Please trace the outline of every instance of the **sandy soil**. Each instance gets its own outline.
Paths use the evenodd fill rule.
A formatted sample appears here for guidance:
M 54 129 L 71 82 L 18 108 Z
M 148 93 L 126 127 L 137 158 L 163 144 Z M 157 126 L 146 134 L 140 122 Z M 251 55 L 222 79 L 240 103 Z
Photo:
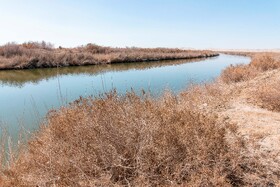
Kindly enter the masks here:
M 224 109 L 220 111 L 220 116 L 225 119 L 238 125 L 240 135 L 244 137 L 247 141 L 251 154 L 259 156 L 261 161 L 264 164 L 270 167 L 272 171 L 279 172 L 280 170 L 280 113 L 267 110 L 267 109 L 262 108 L 260 103 L 256 100 L 254 96 L 257 90 L 263 85 L 273 81 L 280 81 L 280 70 L 275 70 L 273 71 L 266 72 L 261 75 L 250 81 L 236 84 L 233 89 L 235 93 L 233 97 L 230 100 L 228 106 Z

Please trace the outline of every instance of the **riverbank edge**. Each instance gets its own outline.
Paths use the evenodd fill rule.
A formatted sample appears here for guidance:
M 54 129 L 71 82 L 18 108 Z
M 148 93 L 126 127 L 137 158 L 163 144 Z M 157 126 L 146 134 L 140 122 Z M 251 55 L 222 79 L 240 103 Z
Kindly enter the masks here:
M 133 60 L 123 60 L 111 61 L 100 63 L 99 62 L 93 63 L 89 63 L 85 62 L 80 64 L 75 64 L 61 65 L 61 64 L 54 66 L 53 65 L 49 66 L 43 66 L 35 67 L 34 63 L 38 63 L 37 61 L 32 60 L 26 63 L 32 64 L 30 66 L 22 67 L 4 68 L 0 67 L 0 71 L 19 70 L 37 69 L 56 68 L 70 67 L 87 66 L 106 65 L 110 64 L 129 63 L 142 63 L 147 62 L 145 63 L 152 62 L 159 62 L 168 61 L 185 60 L 200 59 L 216 57 L 220 55 L 220 53 L 216 53 L 214 52 L 211 54 L 205 54 L 196 56 L 182 57 L 170 57 L 164 58 L 166 57 L 160 58 L 141 59 Z

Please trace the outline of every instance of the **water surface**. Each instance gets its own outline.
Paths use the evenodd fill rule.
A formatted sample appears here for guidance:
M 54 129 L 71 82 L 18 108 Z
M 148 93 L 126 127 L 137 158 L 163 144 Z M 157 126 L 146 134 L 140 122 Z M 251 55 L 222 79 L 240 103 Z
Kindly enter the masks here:
M 155 62 L 132 63 L 76 67 L 57 68 L 49 69 L 22 70 L 0 71 L 0 123 L 8 129 L 12 136 L 18 133 L 19 124 L 24 126 L 26 129 L 31 131 L 37 128 L 39 123 L 46 114 L 48 110 L 62 106 L 76 99 L 81 96 L 85 97 L 102 93 L 115 89 L 121 94 L 132 88 L 137 92 L 141 91 L 142 89 L 150 91 L 154 95 L 160 95 L 166 88 L 176 93 L 185 89 L 190 81 L 198 83 L 214 80 L 220 74 L 223 69 L 231 64 L 246 64 L 250 62 L 250 58 L 246 57 L 226 55 L 219 55 L 221 56 L 204 59 Z

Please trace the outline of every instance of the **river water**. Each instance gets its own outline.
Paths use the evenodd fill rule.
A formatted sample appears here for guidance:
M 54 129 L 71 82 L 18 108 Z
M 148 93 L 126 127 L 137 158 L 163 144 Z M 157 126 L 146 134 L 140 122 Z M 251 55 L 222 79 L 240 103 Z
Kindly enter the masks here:
M 130 63 L 92 66 L 59 68 L 24 70 L 18 70 L 0 71 L 0 125 L 5 127 L 9 132 L 11 136 L 15 136 L 18 132 L 19 128 L 23 126 L 27 131 L 32 131 L 37 128 L 42 119 L 50 109 L 58 108 L 80 97 L 95 96 L 114 89 L 121 95 L 132 88 L 136 93 L 143 89 L 150 92 L 152 95 L 157 96 L 167 89 L 175 93 L 182 91 L 188 86 L 188 83 L 198 83 L 207 82 L 213 80 L 220 75 L 222 70 L 231 64 L 246 64 L 250 63 L 250 58 L 241 56 L 234 56 L 221 54 L 221 56 L 204 59 L 152 62 Z

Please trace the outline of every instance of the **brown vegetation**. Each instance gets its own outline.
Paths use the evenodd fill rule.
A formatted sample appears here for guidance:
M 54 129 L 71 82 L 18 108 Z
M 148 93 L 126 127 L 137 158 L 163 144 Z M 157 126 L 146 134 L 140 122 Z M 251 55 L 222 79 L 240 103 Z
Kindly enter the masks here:
M 27 69 L 38 68 L 55 67 L 76 66 L 89 65 L 104 64 L 128 62 L 134 62 L 153 61 L 164 60 L 185 59 L 209 57 L 218 55 L 219 54 L 209 51 L 205 51 L 183 50 L 179 49 L 157 48 L 138 48 L 134 47 L 130 48 L 118 48 L 104 47 L 93 44 L 87 44 L 89 45 L 73 48 L 53 48 L 53 46 L 44 42 L 40 43 L 36 42 L 30 42 L 18 45 L 13 43 L 9 43 L 3 46 L 0 46 L 0 69 Z
M 253 116 L 246 100 L 251 97 L 253 92 L 255 97 L 261 101 L 264 107 L 272 110 L 279 111 L 279 81 L 274 81 L 264 87 L 263 81 L 267 79 L 262 77 L 262 89 L 250 90 L 251 87 L 256 87 L 256 83 L 249 79 L 255 79 L 267 70 L 274 69 L 274 65 L 278 60 L 278 55 L 272 55 L 273 62 L 258 61 L 246 66 L 229 67 L 222 75 L 222 80 L 228 80 L 226 85 L 222 82 L 217 82 L 201 86 L 196 85 L 191 87 L 177 96 L 167 93 L 160 98 L 155 99 L 146 94 L 138 96 L 133 93 L 128 93 L 123 97 L 114 92 L 99 98 L 81 98 L 68 106 L 56 111 L 50 111 L 45 123 L 29 142 L 28 149 L 23 149 L 17 158 L 13 158 L 11 164 L 1 170 L 0 185 L 5 186 L 180 186 L 279 186 L 280 176 L 279 170 L 280 162 L 276 164 L 276 156 L 271 156 L 271 151 L 263 156 L 257 154 L 258 144 L 251 146 L 247 140 L 240 135 L 240 130 L 250 140 L 250 134 L 239 129 L 243 126 L 251 131 L 251 127 L 246 127 L 247 122 L 244 113 L 252 118 L 260 118 L 260 116 Z M 256 75 L 247 77 L 253 67 Z M 262 115 L 272 114 L 254 109 Z M 272 170 L 270 160 L 277 168 Z M 244 84 L 234 84 L 244 80 Z M 248 89 L 246 83 L 253 84 Z M 242 115 L 242 120 L 234 117 Z M 276 119 L 279 113 L 273 113 Z M 242 106 L 242 113 L 238 112 Z M 240 103 L 236 103 L 237 98 Z
M 224 70 L 223 71 L 221 75 L 221 79 L 226 83 L 239 82 L 249 80 L 257 76 L 258 72 L 257 68 L 250 66 L 241 64 L 239 65 L 232 66 L 234 65 L 232 65 L 228 67 Z
M 252 62 L 248 65 L 241 65 L 231 66 L 227 68 L 222 72 L 221 77 L 222 81 L 228 84 L 233 83 L 251 80 L 256 77 L 260 74 L 267 71 L 275 70 L 280 68 L 280 53 L 248 53 L 247 55 L 252 57 Z M 255 98 L 259 101 L 261 106 L 270 110 L 280 111 L 280 80 L 274 80 L 261 85 L 257 89 L 254 94 Z M 244 54 L 241 55 L 246 55 L 246 53 Z
M 221 75 L 221 79 L 226 83 L 239 82 L 249 80 L 255 77 L 260 73 L 266 71 L 275 69 L 280 68 L 280 55 L 276 53 L 258 53 L 254 54 L 250 53 L 246 56 L 251 56 L 252 58 L 252 62 L 248 65 L 240 65 L 230 66 L 223 71 Z M 241 53 L 242 55 L 247 55 L 246 54 Z
M 274 82 L 266 84 L 261 86 L 256 93 L 257 99 L 261 102 L 261 106 L 270 110 L 276 111 L 280 112 L 280 80 Z
M 243 136 L 246 140 L 246 145 L 250 151 L 249 154 L 254 156 L 258 155 L 258 162 L 263 164 L 271 171 L 266 171 L 266 173 L 271 173 L 276 176 L 274 185 L 258 185 L 261 186 L 280 186 L 280 143 L 280 133 L 279 129 L 280 121 L 280 112 L 276 110 L 278 102 L 279 105 L 279 93 L 280 69 L 276 69 L 270 71 L 262 72 L 256 77 L 250 80 L 231 84 L 224 85 L 226 90 L 231 90 L 230 99 L 225 109 L 219 110 L 219 115 L 224 118 L 229 122 L 237 124 L 238 130 L 238 134 Z
M 129 93 L 125 96 L 119 96 L 115 93 L 111 93 L 102 98 L 77 100 L 68 107 L 49 113 L 47 126 L 43 126 L 33 139 L 29 143 L 29 150 L 22 154 L 9 170 L 4 171 L 4 177 L 8 178 L 6 186 L 49 186 L 53 185 L 64 186 L 108 186 L 112 185 L 141 186 L 185 185 L 194 186 L 234 186 L 257 183 L 266 184 L 267 180 L 253 171 L 262 166 L 256 165 L 254 158 L 245 157 L 246 148 L 240 138 L 236 137 L 229 142 L 226 137 L 228 133 L 234 134 L 236 128 L 232 125 L 219 122 L 215 115 L 205 115 L 186 104 L 185 100 L 168 94 L 159 100 L 155 100 L 145 95 L 141 98 L 133 93 Z M 251 175 L 257 175 L 257 181 L 251 181 Z
M 262 71 L 266 71 L 280 68 L 280 60 L 278 55 L 274 54 L 257 54 L 252 60 L 251 65 Z

